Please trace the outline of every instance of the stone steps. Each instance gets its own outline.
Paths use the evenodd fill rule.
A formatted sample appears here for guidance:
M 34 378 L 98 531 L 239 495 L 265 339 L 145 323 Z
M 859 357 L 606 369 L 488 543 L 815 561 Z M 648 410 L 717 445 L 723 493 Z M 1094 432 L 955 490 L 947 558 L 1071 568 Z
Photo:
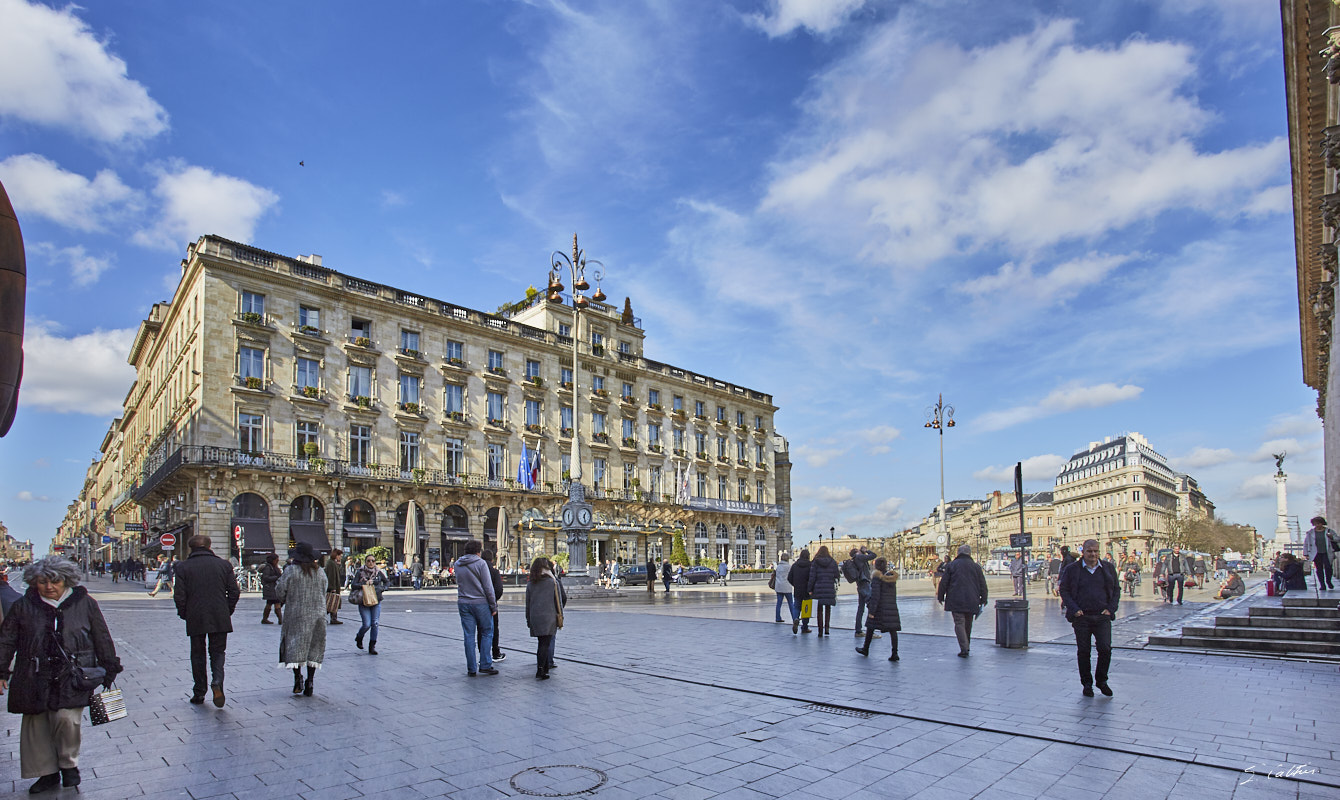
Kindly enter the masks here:
M 1180 635 L 1149 636 L 1148 645 L 1288 656 L 1340 658 L 1340 610 L 1336 609 L 1337 597 L 1287 596 L 1280 601 L 1263 598 L 1269 605 L 1249 607 L 1245 616 L 1235 615 L 1215 616 L 1213 626 L 1195 625 L 1184 626 Z

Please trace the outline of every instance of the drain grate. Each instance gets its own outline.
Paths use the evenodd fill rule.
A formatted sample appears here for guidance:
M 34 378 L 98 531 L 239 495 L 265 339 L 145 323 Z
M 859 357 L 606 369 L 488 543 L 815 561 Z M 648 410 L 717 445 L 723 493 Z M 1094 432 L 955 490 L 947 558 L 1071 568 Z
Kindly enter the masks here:
M 867 719 L 871 718 L 876 715 L 872 712 L 852 709 L 820 703 L 813 703 L 804 707 L 806 710 L 815 711 L 837 715 Z
M 520 794 L 538 797 L 563 797 L 591 793 L 603 786 L 608 780 L 606 773 L 594 768 L 576 765 L 552 765 L 529 768 L 513 775 L 509 782 L 512 788 Z

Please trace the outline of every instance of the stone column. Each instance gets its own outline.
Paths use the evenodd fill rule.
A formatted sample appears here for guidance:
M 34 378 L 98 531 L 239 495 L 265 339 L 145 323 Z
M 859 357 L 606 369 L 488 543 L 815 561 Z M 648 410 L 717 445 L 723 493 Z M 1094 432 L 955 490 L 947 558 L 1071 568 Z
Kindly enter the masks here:
M 1274 477 L 1277 487 L 1277 526 L 1274 533 L 1273 548 L 1285 553 L 1287 545 L 1293 544 L 1287 521 L 1287 499 L 1286 488 L 1287 476 L 1280 467 Z

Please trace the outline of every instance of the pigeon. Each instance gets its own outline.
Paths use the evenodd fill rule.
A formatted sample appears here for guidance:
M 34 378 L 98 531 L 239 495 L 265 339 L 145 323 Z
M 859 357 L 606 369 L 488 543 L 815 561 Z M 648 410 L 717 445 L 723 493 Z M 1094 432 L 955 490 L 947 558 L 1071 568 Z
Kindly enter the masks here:
M 305 166 L 305 162 L 304 161 L 300 161 L 299 164 L 300 168 L 302 166 Z

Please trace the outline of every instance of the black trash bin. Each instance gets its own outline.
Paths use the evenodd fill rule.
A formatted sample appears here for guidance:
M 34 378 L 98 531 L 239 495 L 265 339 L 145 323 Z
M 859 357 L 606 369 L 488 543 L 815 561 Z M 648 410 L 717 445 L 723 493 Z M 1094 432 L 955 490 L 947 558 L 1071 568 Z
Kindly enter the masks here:
M 1008 648 L 1028 648 L 1028 614 L 1029 602 L 1024 599 L 1002 599 L 996 601 L 996 645 Z

